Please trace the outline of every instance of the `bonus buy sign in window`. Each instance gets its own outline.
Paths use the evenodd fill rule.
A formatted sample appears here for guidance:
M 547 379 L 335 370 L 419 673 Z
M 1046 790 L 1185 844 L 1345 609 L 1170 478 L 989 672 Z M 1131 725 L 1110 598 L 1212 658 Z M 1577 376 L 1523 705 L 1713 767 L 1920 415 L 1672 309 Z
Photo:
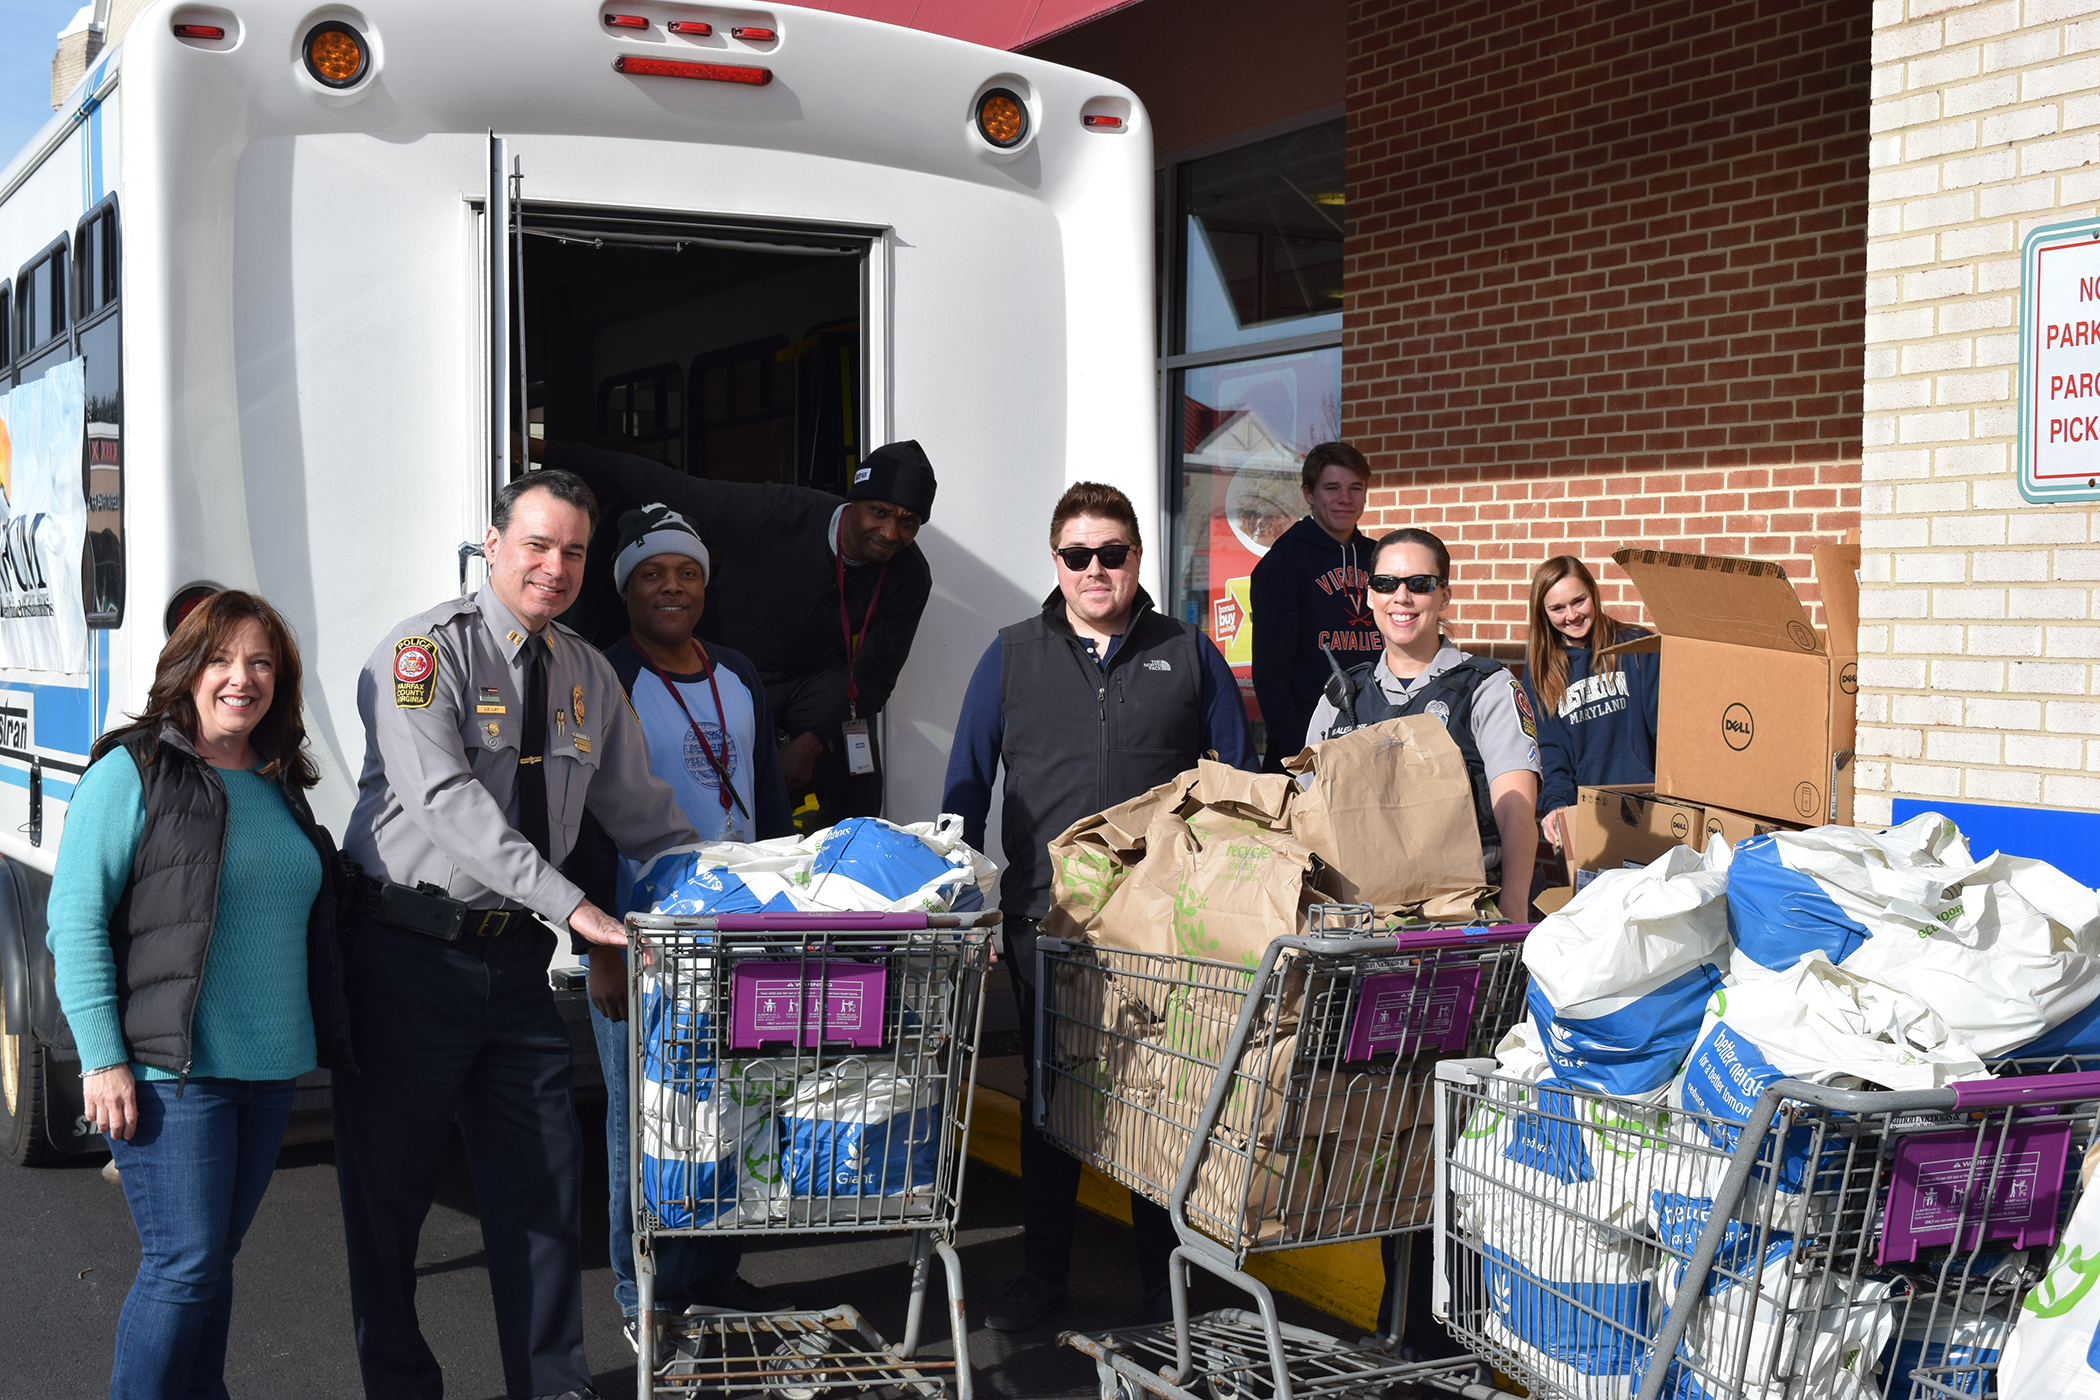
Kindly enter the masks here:
M 2023 247 L 2020 325 L 2020 485 L 2023 496 L 2033 502 L 2100 500 L 2100 221 L 2088 219 L 2039 228 L 2029 235 Z

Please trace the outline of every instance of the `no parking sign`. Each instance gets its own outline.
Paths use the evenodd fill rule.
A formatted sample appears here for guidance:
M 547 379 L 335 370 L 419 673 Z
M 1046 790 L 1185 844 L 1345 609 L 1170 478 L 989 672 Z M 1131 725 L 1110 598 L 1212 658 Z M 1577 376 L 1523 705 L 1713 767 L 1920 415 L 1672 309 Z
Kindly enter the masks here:
M 2019 483 L 2023 498 L 2036 503 L 2100 500 L 2100 220 L 2086 219 L 2037 228 L 2023 245 L 2020 327 L 2020 376 Z

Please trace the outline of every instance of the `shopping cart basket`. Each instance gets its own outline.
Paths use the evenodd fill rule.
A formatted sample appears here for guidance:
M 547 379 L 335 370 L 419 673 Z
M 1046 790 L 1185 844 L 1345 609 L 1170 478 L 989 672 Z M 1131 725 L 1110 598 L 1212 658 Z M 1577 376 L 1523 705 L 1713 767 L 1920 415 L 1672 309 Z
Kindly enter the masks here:
M 2079 1193 L 2079 1164 L 2100 1116 L 2100 1073 L 2037 1074 L 2018 1062 L 1998 1066 L 2002 1077 L 1910 1092 L 1850 1091 L 1781 1078 L 1769 1084 L 1741 1122 L 1546 1082 L 1500 1077 L 1486 1060 L 1438 1065 L 1439 1180 L 1434 1310 L 1463 1344 L 1541 1397 L 1695 1400 L 1853 1400 L 1993 1394 L 1995 1365 L 2026 1291 L 2039 1279 Z
M 641 1396 L 766 1392 L 795 1397 L 889 1385 L 913 1394 L 971 1397 L 962 1276 L 953 1241 L 960 1205 L 989 932 L 999 914 L 758 913 L 704 917 L 629 915 L 631 1130 Z M 655 1248 L 664 1238 L 898 1231 L 912 1231 L 911 1282 L 904 1337 L 892 1347 L 854 1309 L 687 1318 L 677 1337 L 663 1338 L 654 1318 Z M 917 1352 L 934 1255 L 945 1269 L 954 1358 L 920 1358 Z
M 1179 1396 L 1201 1375 L 1213 1393 L 1295 1395 L 1373 1394 L 1394 1378 L 1471 1375 L 1473 1362 L 1408 1368 L 1380 1347 L 1351 1349 L 1282 1328 L 1269 1289 L 1243 1270 L 1250 1254 L 1426 1230 L 1431 1223 L 1435 1169 L 1433 1062 L 1444 1055 L 1482 1055 L 1523 1015 L 1525 980 L 1519 946 L 1529 926 L 1428 927 L 1378 934 L 1368 904 L 1314 907 L 1306 935 L 1276 938 L 1254 966 L 1040 939 L 1035 1117 L 1044 1136 L 1173 1214 L 1180 1241 L 1170 1271 L 1175 1323 L 1069 1342 L 1095 1356 L 1107 1388 L 1113 1373 L 1157 1394 Z M 1238 1312 L 1188 1318 L 1185 1261 L 1239 1286 L 1256 1301 L 1257 1323 Z

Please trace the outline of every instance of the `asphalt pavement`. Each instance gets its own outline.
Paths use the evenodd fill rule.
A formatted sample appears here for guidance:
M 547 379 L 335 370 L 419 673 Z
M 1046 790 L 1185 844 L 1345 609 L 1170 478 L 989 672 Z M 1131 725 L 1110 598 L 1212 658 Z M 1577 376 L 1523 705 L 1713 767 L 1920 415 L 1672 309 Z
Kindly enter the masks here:
M 69 1400 L 106 1395 L 116 1320 L 138 1263 L 138 1242 L 120 1188 L 101 1179 L 99 1158 L 41 1169 L 0 1168 L 0 1400 Z M 362 1393 L 355 1362 L 332 1146 L 325 1142 L 287 1148 L 239 1260 L 227 1381 L 234 1397 L 359 1397 Z M 1140 1310 L 1127 1228 L 1081 1211 L 1067 1308 L 1034 1332 L 1009 1336 L 977 1327 L 968 1339 L 980 1394 L 1007 1397 L 1091 1397 L 1099 1395 L 1091 1360 L 1055 1342 L 1062 1329 L 1098 1330 L 1135 1322 Z M 456 1138 L 420 1246 L 418 1303 L 427 1338 L 444 1366 L 451 1400 L 492 1400 L 503 1395 L 486 1271 L 470 1178 Z M 744 1275 L 808 1307 L 855 1306 L 888 1338 L 901 1336 L 908 1283 L 908 1236 L 754 1238 L 747 1244 Z M 970 1164 L 959 1241 L 973 1324 L 1020 1266 L 1020 1186 L 1014 1179 L 980 1163 Z M 632 1353 L 622 1335 L 605 1254 L 603 1153 L 586 1153 L 595 1173 L 585 1197 L 586 1339 L 599 1391 L 609 1400 L 636 1393 Z M 1246 1305 L 1241 1295 L 1198 1272 L 1191 1286 L 1197 1309 Z M 1341 1324 L 1281 1297 L 1285 1319 L 1331 1333 L 1351 1335 Z M 578 1110 L 587 1144 L 603 1143 L 603 1106 L 585 1103 Z M 945 1335 L 929 1351 L 952 1352 Z

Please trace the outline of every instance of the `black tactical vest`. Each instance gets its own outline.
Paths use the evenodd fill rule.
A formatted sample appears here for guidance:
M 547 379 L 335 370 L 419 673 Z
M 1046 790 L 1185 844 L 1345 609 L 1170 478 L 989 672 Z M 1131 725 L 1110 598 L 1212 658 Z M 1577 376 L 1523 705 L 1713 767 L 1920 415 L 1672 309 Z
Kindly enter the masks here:
M 1349 708 L 1344 706 L 1339 722 L 1326 737 L 1392 718 L 1429 713 L 1436 714 L 1459 749 L 1467 768 L 1483 852 L 1496 853 L 1489 873 L 1499 870 L 1501 841 L 1484 766 L 1469 719 L 1478 689 L 1492 678 L 1508 676 L 1504 666 L 1487 658 L 1470 656 L 1413 691 L 1404 704 L 1395 706 L 1379 683 L 1374 669 L 1385 664 L 1382 657 L 1346 672 L 1353 691 L 1354 726 L 1349 723 Z

